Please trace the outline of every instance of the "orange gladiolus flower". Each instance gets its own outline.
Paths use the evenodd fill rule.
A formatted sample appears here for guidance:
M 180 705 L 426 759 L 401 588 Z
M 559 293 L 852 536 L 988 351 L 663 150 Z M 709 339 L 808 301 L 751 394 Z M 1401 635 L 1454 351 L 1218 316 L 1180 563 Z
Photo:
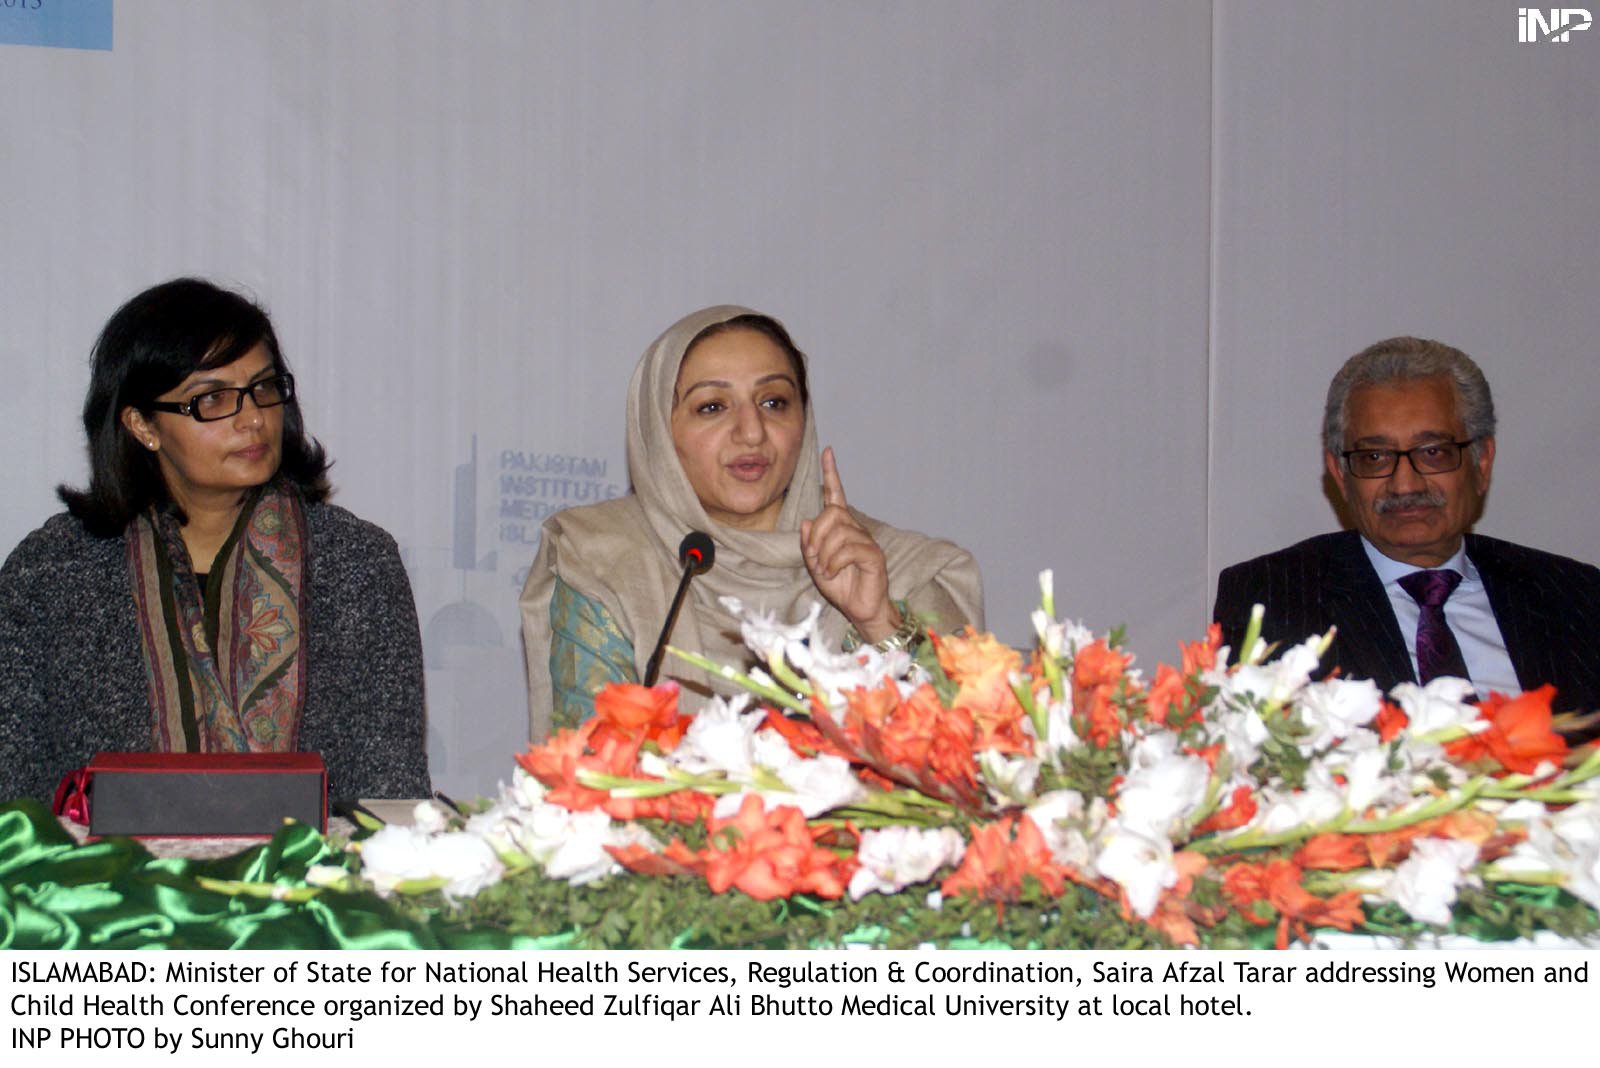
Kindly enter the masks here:
M 1249 823 L 1257 815 L 1258 805 L 1250 785 L 1238 785 L 1233 791 L 1229 804 L 1215 812 L 1195 828 L 1195 836 L 1216 832 L 1235 829 Z
M 677 706 L 679 689 L 677 682 L 669 681 L 651 688 L 629 683 L 611 683 L 602 688 L 595 696 L 595 719 L 598 723 L 592 744 L 597 748 L 613 737 L 653 742 L 663 752 L 674 749 L 693 718 L 679 714 Z
M 606 790 L 592 788 L 579 781 L 583 772 L 648 781 L 657 781 L 640 773 L 637 764 L 640 747 L 652 736 L 669 748 L 675 745 L 689 719 L 676 713 L 676 684 L 651 690 L 640 686 L 614 685 L 603 689 L 596 698 L 597 715 L 574 729 L 560 731 L 542 746 L 534 746 L 515 759 L 547 788 L 546 799 L 576 812 L 600 808 L 616 819 L 655 817 L 689 824 L 709 812 L 714 802 L 709 796 L 684 790 L 653 798 L 615 797 Z
M 768 812 L 759 796 L 747 795 L 734 819 L 709 821 L 711 846 L 701 852 L 707 884 L 718 894 L 734 887 L 759 900 L 770 900 L 802 892 L 825 898 L 841 898 L 857 865 L 853 856 L 844 857 L 816 845 L 817 838 L 833 833 L 830 828 L 810 829 L 802 812 L 793 806 L 779 806 Z
M 1384 698 L 1380 704 L 1380 709 L 1373 722 L 1382 741 L 1388 742 L 1394 739 L 1409 723 L 1409 718 L 1401 708 Z
M 1204 855 L 1185 850 L 1174 854 L 1173 863 L 1179 877 L 1177 883 L 1162 894 L 1155 910 L 1146 922 L 1164 934 L 1176 945 L 1198 945 L 1199 939 L 1195 924 L 1197 920 L 1208 926 L 1214 925 L 1227 913 L 1225 908 L 1206 908 L 1196 904 L 1190 900 L 1195 878 L 1208 867 L 1208 862 Z M 1122 915 L 1129 918 L 1132 914 L 1124 892 L 1122 896 Z
M 978 735 L 968 743 L 971 748 L 1026 753 L 1032 750 L 1031 742 L 1021 727 L 1026 715 L 1011 686 L 1010 678 L 1021 666 L 1021 654 L 999 642 L 992 634 L 975 634 L 969 626 L 966 636 L 944 636 L 934 642 L 941 666 L 959 688 L 952 705 L 970 715 Z
M 1102 639 L 1096 641 L 1078 650 L 1072 670 L 1074 716 L 1083 724 L 1082 732 L 1095 745 L 1105 747 L 1120 734 L 1124 724 L 1120 711 L 1111 699 L 1121 684 L 1131 655 L 1111 649 Z
M 1256 864 L 1242 863 L 1235 865 L 1224 874 L 1223 889 L 1245 920 L 1260 925 L 1272 924 L 1273 918 L 1260 912 L 1263 903 L 1276 912 L 1278 926 L 1276 944 L 1279 949 L 1287 948 L 1290 933 L 1305 940 L 1311 927 L 1329 927 L 1349 931 L 1364 920 L 1358 891 L 1348 891 L 1321 899 L 1303 887 L 1301 866 L 1293 861 L 1279 859 Z
M 1215 667 L 1218 652 L 1222 644 L 1222 634 L 1220 624 L 1213 622 L 1208 626 L 1206 638 L 1202 641 L 1189 643 L 1180 642 L 1182 657 L 1182 674 L 1188 677 Z
M 1445 745 L 1446 754 L 1462 764 L 1491 758 L 1509 772 L 1532 773 L 1544 760 L 1559 765 L 1569 751 L 1565 739 L 1554 731 L 1551 703 L 1556 691 L 1552 685 L 1547 684 L 1512 699 L 1494 691 L 1480 705 L 1479 718 L 1490 723 L 1488 730 Z
M 1022 894 L 1024 876 L 1032 875 L 1049 894 L 1058 895 L 1065 889 L 1066 873 L 1055 861 L 1037 825 L 1027 816 L 1006 818 L 993 823 L 972 827 L 972 839 L 957 870 L 941 882 L 941 892 L 949 897 L 969 892 L 982 899 L 1001 903 L 1018 900 Z
M 650 818 L 691 825 L 701 819 L 709 817 L 716 801 L 711 795 L 689 790 L 678 790 L 661 796 L 640 798 L 609 796 L 601 807 L 611 818 L 623 821 Z
M 873 689 L 858 688 L 844 695 L 847 703 L 845 722 L 847 733 L 858 739 L 866 728 L 879 728 L 888 722 L 900 703 L 900 693 L 893 680 L 887 679 Z
M 576 780 L 579 770 L 594 764 L 594 758 L 587 753 L 591 734 L 597 725 L 594 720 L 588 720 L 578 728 L 559 731 L 542 746 L 531 746 L 528 751 L 515 757 L 518 763 L 547 788 L 547 799 L 574 811 L 582 811 L 599 807 L 609 799 L 608 793 L 583 786 Z
M 1106 747 L 1119 736 L 1124 725 L 1120 711 L 1111 699 L 1110 693 L 1103 689 L 1096 689 L 1088 699 L 1084 713 L 1087 721 L 1086 733 L 1088 740 L 1098 747 Z
M 1462 809 L 1419 823 L 1412 828 L 1414 837 L 1431 837 L 1459 839 L 1481 846 L 1500 833 L 1496 816 L 1484 811 L 1475 809 Z
M 1076 688 L 1088 690 L 1100 687 L 1114 687 L 1120 682 L 1132 655 L 1112 649 L 1103 639 L 1098 639 L 1090 644 L 1079 649 L 1073 663 L 1073 683 Z
M 1317 834 L 1306 841 L 1293 856 L 1293 862 L 1306 869 L 1342 871 L 1360 869 L 1369 865 L 1371 858 L 1364 840 L 1367 836 L 1332 833 Z
M 699 855 L 685 846 L 680 840 L 674 839 L 662 852 L 656 853 L 639 844 L 603 847 L 625 868 L 636 874 L 651 876 L 704 876 L 704 861 Z
M 1181 729 L 1182 724 L 1168 722 L 1168 711 L 1174 706 L 1181 706 L 1186 696 L 1185 676 L 1167 664 L 1160 664 L 1157 668 L 1155 679 L 1146 694 L 1146 717 L 1153 722 L 1168 725 L 1175 729 Z
M 791 750 L 800 757 L 809 758 L 823 754 L 849 756 L 826 738 L 813 722 L 798 718 L 793 718 L 774 708 L 767 707 L 763 728 L 775 731 L 788 742 Z

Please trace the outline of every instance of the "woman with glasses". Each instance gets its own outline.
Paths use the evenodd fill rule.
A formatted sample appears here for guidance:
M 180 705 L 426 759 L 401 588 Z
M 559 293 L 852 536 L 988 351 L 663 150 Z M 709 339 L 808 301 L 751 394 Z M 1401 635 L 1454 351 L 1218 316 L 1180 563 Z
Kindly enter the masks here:
M 113 315 L 95 345 L 84 417 L 90 464 L 88 488 L 58 490 L 68 509 L 25 538 L 0 570 L 0 798 L 49 797 L 59 777 L 101 751 L 318 752 L 328 765 L 330 796 L 423 797 L 430 791 L 425 751 L 421 651 L 414 601 L 393 538 L 328 501 L 327 457 L 303 427 L 294 384 L 267 315 L 249 300 L 198 279 L 178 279 L 141 292 Z
M 694 580 L 671 634 L 672 644 L 732 665 L 748 661 L 736 619 L 719 599 L 730 595 L 783 621 L 799 621 L 813 604 L 821 604 L 820 629 L 832 642 L 869 642 L 885 648 L 910 646 L 925 624 L 945 633 L 983 623 L 981 584 L 972 554 L 948 542 L 891 527 L 850 508 L 832 450 L 819 450 L 803 355 L 778 320 L 744 308 L 722 305 L 687 315 L 658 338 L 637 364 L 627 399 L 627 455 L 633 493 L 609 502 L 564 510 L 544 523 L 539 550 L 520 600 L 529 671 L 531 732 L 536 739 L 591 715 L 595 691 L 607 682 L 643 680 L 681 573 L 680 542 L 690 530 L 708 533 L 715 546 L 714 565 Z M 686 710 L 697 706 L 716 684 L 704 673 L 669 658 L 661 672 L 684 685 Z

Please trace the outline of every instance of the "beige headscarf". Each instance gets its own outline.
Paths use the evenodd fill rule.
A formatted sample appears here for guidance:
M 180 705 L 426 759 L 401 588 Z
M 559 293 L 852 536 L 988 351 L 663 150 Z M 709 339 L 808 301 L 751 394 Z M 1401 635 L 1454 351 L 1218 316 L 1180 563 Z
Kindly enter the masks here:
M 540 740 L 550 732 L 550 603 L 557 576 L 578 592 L 600 601 L 633 645 L 636 668 L 642 676 L 681 574 L 676 550 L 689 530 L 706 531 L 716 544 L 715 566 L 695 579 L 671 637 L 672 645 L 700 652 L 720 663 L 742 665 L 750 661 L 734 618 L 718 601 L 727 594 L 786 619 L 799 619 L 820 596 L 801 557 L 800 520 L 815 517 L 822 509 L 821 464 L 815 422 L 809 403 L 798 462 L 774 532 L 744 531 L 709 519 L 679 463 L 671 433 L 670 416 L 679 367 L 691 342 L 707 328 L 754 311 L 726 304 L 698 311 L 678 321 L 649 347 L 634 371 L 627 400 L 627 454 L 633 493 L 617 500 L 564 510 L 543 523 L 540 546 L 520 600 L 528 665 L 532 737 Z M 944 631 L 983 624 L 981 583 L 973 556 L 955 544 L 892 528 L 857 512 L 856 516 L 886 554 L 890 595 Z M 671 656 L 663 663 L 662 676 L 676 678 L 685 688 L 683 707 L 693 709 L 705 695 L 727 687 Z M 829 604 L 821 617 L 825 635 L 842 639 L 849 623 Z

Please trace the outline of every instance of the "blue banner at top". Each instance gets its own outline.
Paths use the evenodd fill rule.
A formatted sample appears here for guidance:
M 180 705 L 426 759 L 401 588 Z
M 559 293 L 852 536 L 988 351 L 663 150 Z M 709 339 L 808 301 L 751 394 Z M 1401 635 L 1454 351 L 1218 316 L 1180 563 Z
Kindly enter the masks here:
M 8 44 L 110 51 L 112 47 L 113 0 L 0 0 L 0 45 Z

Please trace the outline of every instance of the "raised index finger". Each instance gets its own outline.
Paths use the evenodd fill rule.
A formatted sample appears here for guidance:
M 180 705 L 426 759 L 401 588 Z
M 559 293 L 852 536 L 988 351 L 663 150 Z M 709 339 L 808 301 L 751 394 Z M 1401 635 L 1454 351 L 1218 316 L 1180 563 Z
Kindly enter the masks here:
M 822 457 L 822 486 L 824 506 L 848 507 L 846 497 L 838 472 L 836 461 L 831 446 L 825 448 Z

